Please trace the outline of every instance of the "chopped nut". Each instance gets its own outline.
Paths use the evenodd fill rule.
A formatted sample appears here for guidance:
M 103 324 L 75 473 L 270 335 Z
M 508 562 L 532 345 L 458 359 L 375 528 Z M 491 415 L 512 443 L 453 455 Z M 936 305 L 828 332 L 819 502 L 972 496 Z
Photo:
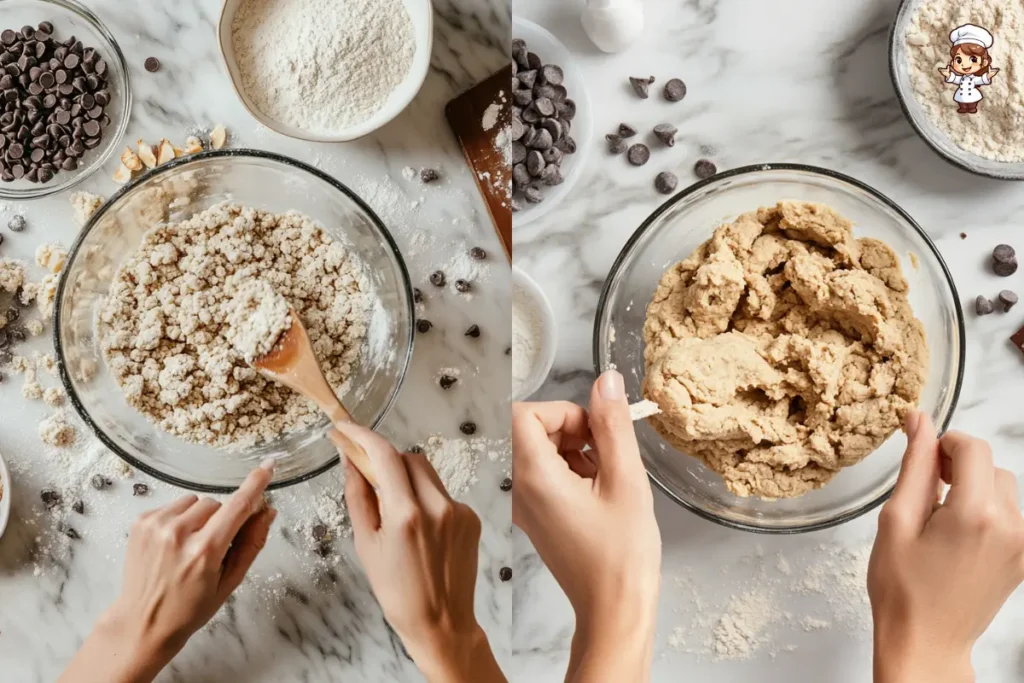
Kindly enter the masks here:
M 173 150 L 176 158 L 184 156 L 186 153 L 184 149 L 175 145 L 172 145 Z
M 152 146 L 140 138 L 137 143 L 140 158 L 147 168 L 151 169 L 156 167 L 157 161 Z
M 157 164 L 161 165 L 175 158 L 175 151 L 173 145 L 165 138 L 160 141 L 157 159 Z
M 220 149 L 224 147 L 227 139 L 227 132 L 225 128 L 222 124 L 218 124 L 210 134 L 211 144 L 214 149 Z
M 185 153 L 190 154 L 195 154 L 203 151 L 203 145 L 201 140 L 195 136 L 189 136 L 185 142 Z
M 124 184 L 128 182 L 132 179 L 132 171 L 122 163 L 114 174 L 112 179 L 119 184 Z
M 124 152 L 122 153 L 121 158 L 122 163 L 131 171 L 140 171 L 143 167 L 142 162 L 138 155 L 130 148 L 126 148 Z

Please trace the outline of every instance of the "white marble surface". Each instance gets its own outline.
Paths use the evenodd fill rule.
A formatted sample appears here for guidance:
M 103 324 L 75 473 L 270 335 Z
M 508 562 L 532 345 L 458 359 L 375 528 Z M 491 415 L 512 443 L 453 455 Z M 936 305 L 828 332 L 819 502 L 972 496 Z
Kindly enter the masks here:
M 216 0 L 87 0 L 87 4 L 106 22 L 130 61 L 136 100 L 127 140 L 169 138 L 181 142 L 193 128 L 227 124 L 234 146 L 270 149 L 313 164 L 354 188 L 376 209 L 399 242 L 414 281 L 429 297 L 424 314 L 436 324 L 430 334 L 418 336 L 413 362 L 398 404 L 383 428 L 398 444 L 409 445 L 436 433 L 457 438 L 461 421 L 475 419 L 483 436 L 499 439 L 508 434 L 508 269 L 461 153 L 443 117 L 443 104 L 505 63 L 509 20 L 506 4 L 498 0 L 435 0 L 435 43 L 429 76 L 419 96 L 400 117 L 373 136 L 340 146 L 292 142 L 257 126 L 236 100 L 218 58 L 214 27 L 221 4 Z M 420 680 L 370 594 L 348 540 L 339 544 L 343 558 L 336 564 L 318 560 L 305 533 L 293 530 L 314 520 L 313 497 L 337 476 L 332 473 L 274 495 L 282 514 L 250 580 L 211 626 L 197 635 L 159 680 L 166 683 L 234 680 L 383 682 Z M 182 493 L 143 476 L 153 491 L 147 498 L 132 498 L 130 481 L 119 481 L 112 492 L 85 491 L 86 515 L 71 521 L 84 538 L 72 543 L 55 533 L 60 515 L 43 513 L 38 490 L 64 477 L 58 472 L 69 465 L 42 447 L 35 428 L 48 409 L 20 398 L 21 379 L 0 367 L 0 449 L 16 471 L 13 484 L 14 516 L 0 546 L 0 679 L 16 683 L 52 681 L 88 632 L 94 619 L 117 594 L 127 528 L 138 512 Z M 507 662 L 511 590 L 497 579 L 499 568 L 508 563 L 509 498 L 497 488 L 510 463 L 485 460 L 467 499 L 485 520 L 478 589 L 478 613 L 502 661 Z M 66 194 L 10 207 L 0 219 L 5 225 L 10 210 L 24 211 L 30 227 L 22 234 L 5 233 L 0 254 L 29 259 L 42 241 L 72 242 L 75 232 Z M 478 244 L 490 252 L 489 264 L 478 273 L 474 297 L 431 293 L 426 275 L 442 266 L 453 278 L 467 265 L 455 256 Z M 406 166 L 440 168 L 445 180 L 428 188 L 402 178 Z M 434 379 L 441 367 L 459 367 L 462 377 L 456 390 L 442 393 Z M 81 186 L 101 194 L 114 191 L 111 165 Z M 150 54 L 159 57 L 164 67 L 158 74 L 145 73 L 141 64 Z M 23 350 L 51 351 L 48 338 L 39 338 Z M 479 341 L 462 336 L 473 322 L 484 330 Z M 96 455 L 78 447 L 70 457 L 75 460 Z
M 906 209 L 930 234 L 945 257 L 964 302 L 1008 288 L 1024 289 L 1024 273 L 1004 281 L 985 270 L 986 256 L 998 241 L 1013 242 L 1021 234 L 1017 217 L 1024 200 L 1021 185 L 976 177 L 947 165 L 917 138 L 899 108 L 887 74 L 887 33 L 898 3 L 893 0 L 850 2 L 809 0 L 664 2 L 645 0 L 647 24 L 642 40 L 627 52 L 608 57 L 589 44 L 577 18 L 582 1 L 513 0 L 513 12 L 549 28 L 577 55 L 577 66 L 585 73 L 595 114 L 595 139 L 577 141 L 592 148 L 587 170 L 567 201 L 538 222 L 515 234 L 515 262 L 542 283 L 562 324 L 555 370 L 537 398 L 584 400 L 593 376 L 592 325 L 600 289 L 609 267 L 630 234 L 663 199 L 652 187 L 653 176 L 664 167 L 676 169 L 681 189 L 695 180 L 690 169 L 706 144 L 720 170 L 768 161 L 802 162 L 837 169 L 878 188 Z M 729 530 L 697 518 L 657 493 L 657 512 L 664 538 L 663 592 L 659 615 L 654 680 L 863 682 L 871 677 L 867 606 L 854 591 L 852 604 L 819 594 L 791 594 L 807 575 L 841 549 L 865 550 L 874 535 L 876 513 L 829 531 L 793 537 L 756 536 Z M 952 426 L 990 438 L 998 464 L 1019 473 L 1024 440 L 1019 408 L 1024 359 L 1006 340 L 1024 321 L 1021 311 L 976 320 L 970 305 L 967 315 L 967 362 L 963 390 Z M 522 535 L 515 533 L 514 680 L 541 683 L 562 680 L 573 624 L 570 608 Z M 763 629 L 771 639 L 748 661 L 715 661 L 700 644 L 730 597 L 750 589 L 777 593 L 774 604 L 794 617 Z M 1024 597 L 1018 590 L 975 649 L 978 680 L 1007 683 L 1024 677 L 1024 641 L 1020 635 Z M 667 119 L 681 129 L 674 149 L 653 151 L 652 162 L 640 170 L 606 154 L 603 136 L 625 120 L 642 131 Z M 657 95 L 644 102 L 631 95 L 626 77 L 653 74 L 661 81 L 677 75 L 689 86 L 685 101 L 669 105 Z M 688 644 L 673 647 L 669 642 L 675 627 L 682 627 Z M 811 616 L 831 625 L 806 631 L 800 621 Z M 778 570 L 780 553 L 791 573 Z M 695 592 L 684 586 L 687 575 L 694 580 Z

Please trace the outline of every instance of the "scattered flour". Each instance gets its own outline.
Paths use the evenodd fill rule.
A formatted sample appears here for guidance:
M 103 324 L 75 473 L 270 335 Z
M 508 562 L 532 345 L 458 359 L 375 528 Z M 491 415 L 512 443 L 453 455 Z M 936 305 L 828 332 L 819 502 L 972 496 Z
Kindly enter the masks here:
M 770 591 L 753 590 L 731 597 L 725 610 L 712 631 L 712 648 L 716 659 L 748 659 L 766 643 L 769 637 L 764 631 L 776 620 L 780 610 L 775 597 Z
M 647 399 L 642 400 L 630 405 L 630 417 L 634 422 L 661 413 L 660 407 L 655 403 Z
M 489 105 L 484 112 L 481 123 L 484 131 L 489 131 L 496 126 L 502 108 L 500 103 L 494 102 Z

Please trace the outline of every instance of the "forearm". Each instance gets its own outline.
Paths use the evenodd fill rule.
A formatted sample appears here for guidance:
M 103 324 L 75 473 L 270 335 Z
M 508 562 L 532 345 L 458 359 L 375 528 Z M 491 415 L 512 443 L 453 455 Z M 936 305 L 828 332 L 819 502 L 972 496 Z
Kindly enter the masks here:
M 142 634 L 130 632 L 111 610 L 102 616 L 57 683 L 151 683 L 174 655 L 145 640 Z
M 577 629 L 574 635 L 566 679 L 566 683 L 602 683 L 606 682 L 639 683 L 650 680 L 655 628 L 656 608 L 654 604 L 627 612 L 620 610 L 606 615 L 590 617 L 577 623 Z
M 422 673 L 429 683 L 507 683 L 507 679 L 498 665 L 485 633 L 478 626 L 471 634 L 454 637 L 447 636 L 410 648 L 410 653 Z
M 932 683 L 973 683 L 975 679 L 970 660 L 970 651 L 952 652 L 948 648 L 930 647 L 925 643 L 899 634 L 888 637 L 883 629 L 876 628 L 874 651 L 874 683 L 918 683 L 923 680 Z

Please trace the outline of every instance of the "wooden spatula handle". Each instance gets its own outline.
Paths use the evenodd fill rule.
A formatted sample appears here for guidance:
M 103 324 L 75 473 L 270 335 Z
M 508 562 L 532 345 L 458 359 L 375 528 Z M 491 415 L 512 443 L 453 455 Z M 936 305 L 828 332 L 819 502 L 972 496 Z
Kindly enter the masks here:
M 350 439 L 336 429 L 331 429 L 328 433 L 329 437 L 344 457 L 348 458 L 356 468 L 369 482 L 375 488 L 377 488 L 377 482 L 369 456 L 361 446 Z

